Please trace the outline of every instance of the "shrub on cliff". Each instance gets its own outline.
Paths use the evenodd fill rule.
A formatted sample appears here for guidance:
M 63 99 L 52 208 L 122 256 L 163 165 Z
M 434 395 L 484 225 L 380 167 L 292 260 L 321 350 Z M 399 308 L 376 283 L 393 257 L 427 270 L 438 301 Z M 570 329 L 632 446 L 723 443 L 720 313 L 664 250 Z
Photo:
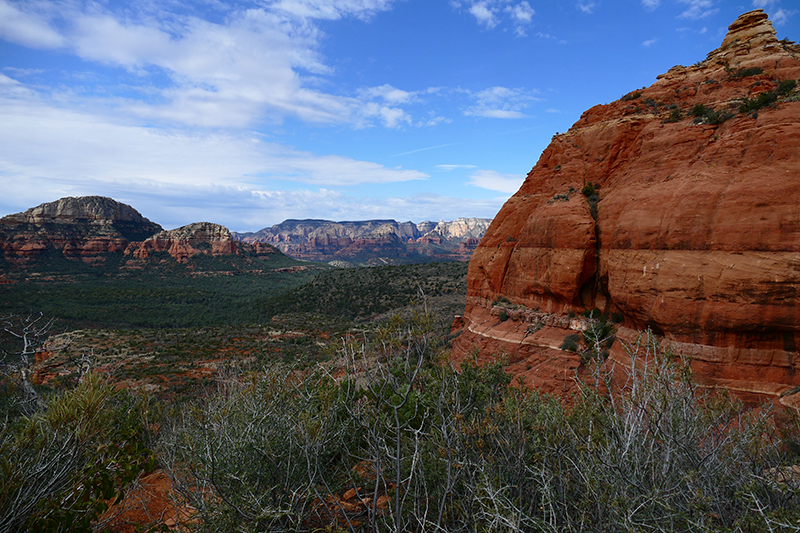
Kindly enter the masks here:
M 702 104 L 697 104 L 692 108 L 691 113 L 695 118 L 694 123 L 699 124 L 703 123 L 718 126 L 735 115 L 730 112 L 722 110 L 714 110 L 713 107 L 707 107 Z

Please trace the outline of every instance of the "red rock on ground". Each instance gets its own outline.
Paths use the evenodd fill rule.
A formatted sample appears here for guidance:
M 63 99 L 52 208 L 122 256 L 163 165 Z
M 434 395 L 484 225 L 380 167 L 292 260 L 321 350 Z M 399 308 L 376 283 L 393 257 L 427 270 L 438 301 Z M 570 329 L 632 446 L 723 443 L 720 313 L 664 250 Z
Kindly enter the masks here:
M 100 519 L 98 523 L 104 525 L 102 530 L 112 533 L 132 533 L 163 524 L 172 529 L 179 524 L 191 520 L 191 510 L 175 506 L 174 493 L 171 481 L 164 471 L 158 470 L 140 479 L 136 486 L 129 490 L 124 499 L 109 509 Z
M 470 261 L 465 329 L 454 345 L 453 357 L 459 362 L 477 348 L 484 359 L 504 350 L 510 357 L 511 369 L 536 386 L 553 391 L 565 389 L 564 370 L 576 365 L 575 356 L 557 349 L 566 336 L 577 332 L 566 327 L 525 337 L 526 321 L 501 321 L 489 311 L 501 297 L 509 309 L 519 306 L 561 316 L 595 308 L 624 318 L 617 337 L 628 341 L 648 326 L 693 360 L 697 380 L 706 385 L 724 387 L 745 395 L 776 398 L 799 383 L 800 302 L 800 90 L 791 82 L 800 78 L 800 45 L 776 39 L 774 28 L 760 9 L 743 14 L 731 25 L 722 45 L 693 67 L 674 67 L 649 87 L 587 110 L 568 132 L 555 136 L 518 192 L 502 207 Z M 625 353 L 618 341 L 611 351 L 611 361 L 624 362 Z M 755 109 L 759 94 L 764 107 Z

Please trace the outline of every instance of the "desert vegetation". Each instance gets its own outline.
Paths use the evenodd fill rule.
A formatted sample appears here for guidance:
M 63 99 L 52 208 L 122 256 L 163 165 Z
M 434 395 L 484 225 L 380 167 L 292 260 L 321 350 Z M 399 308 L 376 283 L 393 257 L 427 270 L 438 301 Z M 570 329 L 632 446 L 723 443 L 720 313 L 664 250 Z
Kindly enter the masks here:
M 593 367 L 592 380 L 567 402 L 526 389 L 505 373 L 503 354 L 487 366 L 468 361 L 457 368 L 449 362 L 449 291 L 463 282 L 464 264 L 326 272 L 287 300 L 287 313 L 274 315 L 268 325 L 72 332 L 64 365 L 77 365 L 57 386 L 37 387 L 35 403 L 18 384 L 32 364 L 29 349 L 13 334 L 4 338 L 2 425 L 0 436 L 0 531 L 103 531 L 114 517 L 115 506 L 142 475 L 160 468 L 170 477 L 183 531 L 718 531 L 796 531 L 800 524 L 799 423 L 765 405 L 751 410 L 724 394 L 711 394 L 695 386 L 688 361 L 665 349 L 648 332 L 624 348 L 632 361 L 625 369 L 599 366 L 613 338 L 614 323 L 595 310 L 585 313 L 592 326 L 572 341 L 586 347 L 585 365 Z M 157 377 L 212 357 L 221 363 L 201 383 L 162 396 L 117 387 L 143 368 L 101 366 L 101 352 L 121 359 L 143 353 Z M 351 312 L 349 321 L 327 319 L 310 304 L 320 294 L 328 294 L 330 309 L 352 309 L 336 301 L 371 297 L 369 313 Z M 36 314 L 26 321 L 5 321 L 8 333 L 30 324 L 31 346 L 44 342 L 53 323 Z M 405 291 L 388 298 L 372 286 L 405 287 L 419 281 L 411 304 Z M 165 527 L 156 523 L 141 523 L 141 529 Z
M 612 380 L 610 374 L 599 377 L 614 394 L 603 395 L 586 385 L 572 407 L 513 384 L 499 362 L 483 366 L 467 363 L 457 370 L 448 363 L 441 344 L 428 327 L 430 317 L 422 312 L 408 322 L 395 317 L 365 337 L 344 342 L 340 353 L 347 371 L 336 378 L 323 368 L 303 375 L 276 366 L 260 373 L 226 375 L 212 395 L 186 407 L 162 434 L 158 454 L 177 482 L 181 495 L 197 512 L 199 530 L 298 531 L 322 527 L 359 531 L 743 531 L 792 530 L 798 526 L 800 480 L 792 467 L 796 460 L 786 442 L 796 437 L 781 434 L 768 407 L 748 412 L 728 396 L 706 396 L 694 385 L 688 363 L 659 347 L 652 335 L 644 334 L 636 344 L 627 347 L 632 362 Z
M 560 401 L 520 387 L 503 371 L 503 361 L 481 366 L 468 362 L 456 369 L 447 360 L 446 344 L 423 306 L 406 320 L 397 315 L 357 336 L 343 338 L 334 361 L 303 370 L 278 362 L 247 370 L 229 369 L 201 396 L 160 412 L 157 436 L 148 431 L 155 409 L 90 372 L 70 391 L 47 398 L 37 412 L 6 419 L 2 434 L 2 496 L 4 531 L 18 531 L 35 524 L 51 524 L 44 530 L 85 531 L 102 528 L 97 519 L 136 475 L 159 466 L 173 479 L 178 505 L 191 510 L 184 525 L 190 531 L 795 531 L 800 521 L 800 477 L 795 469 L 798 422 L 783 420 L 780 427 L 768 406 L 749 411 L 726 395 L 706 395 L 694 384 L 688 362 L 661 348 L 652 335 L 643 334 L 635 345 L 626 346 L 632 364 L 597 377 L 612 394 L 601 394 L 587 383 L 570 408 Z

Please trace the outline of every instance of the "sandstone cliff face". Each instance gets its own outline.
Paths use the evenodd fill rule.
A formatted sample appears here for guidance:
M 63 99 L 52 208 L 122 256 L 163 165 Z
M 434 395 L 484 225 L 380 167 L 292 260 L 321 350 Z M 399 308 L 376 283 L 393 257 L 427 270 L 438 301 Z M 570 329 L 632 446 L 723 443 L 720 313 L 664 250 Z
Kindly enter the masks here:
M 6 216 L 0 219 L 0 252 L 5 260 L 12 265 L 23 265 L 52 250 L 58 251 L 66 257 L 87 262 L 102 262 L 108 253 L 122 253 L 131 241 L 142 240 L 162 230 L 161 226 L 148 220 L 130 206 L 105 197 L 92 196 L 76 198 L 65 198 L 29 209 L 25 212 Z
M 417 225 L 411 222 L 399 223 L 393 220 L 377 220 L 353 222 L 337 222 L 322 220 L 290 220 L 254 233 L 236 234 L 237 238 L 248 243 L 265 242 L 272 244 L 288 255 L 299 259 L 319 261 L 346 260 L 362 260 L 366 261 L 408 259 L 422 260 L 426 258 L 457 260 L 468 260 L 478 241 L 484 234 L 491 220 L 475 218 L 460 218 L 455 221 L 434 223 L 428 220 Z
M 555 136 L 520 189 L 502 208 L 471 258 L 465 327 L 453 351 L 458 360 L 477 347 L 486 358 L 490 351 L 504 350 L 528 382 L 554 392 L 566 390 L 580 362 L 557 348 L 571 329 L 546 327 L 532 334 L 524 321 L 499 321 L 492 304 L 502 297 L 513 304 L 558 315 L 597 308 L 625 319 L 617 334 L 623 341 L 648 326 L 693 359 L 698 380 L 710 386 L 722 386 L 746 394 L 775 396 L 800 384 L 800 145 L 800 94 L 794 82 L 800 77 L 800 46 L 776 39 L 774 29 L 761 9 L 741 15 L 731 26 L 721 46 L 693 67 L 674 67 L 651 86 L 631 93 L 618 101 L 590 108 L 568 132 Z M 625 355 L 618 342 L 611 351 L 611 360 L 624 363 Z

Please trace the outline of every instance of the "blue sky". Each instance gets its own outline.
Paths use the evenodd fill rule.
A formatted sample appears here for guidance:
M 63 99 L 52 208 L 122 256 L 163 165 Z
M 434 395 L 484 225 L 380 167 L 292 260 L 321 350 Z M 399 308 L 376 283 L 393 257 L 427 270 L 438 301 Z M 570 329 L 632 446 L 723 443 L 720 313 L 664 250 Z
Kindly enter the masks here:
M 220 222 L 235 231 L 253 231 L 289 218 L 433 220 L 493 216 L 517 188 L 556 132 L 567 130 L 585 110 L 647 85 L 674 65 L 697 63 L 720 44 L 729 25 L 740 14 L 755 8 L 767 10 L 780 38 L 800 39 L 800 7 L 792 0 L 567 0 L 263 0 L 259 1 L 181 0 L 0 0 L 0 216 L 66 196 L 105 195 L 129 204 L 167 229 L 198 221 Z

